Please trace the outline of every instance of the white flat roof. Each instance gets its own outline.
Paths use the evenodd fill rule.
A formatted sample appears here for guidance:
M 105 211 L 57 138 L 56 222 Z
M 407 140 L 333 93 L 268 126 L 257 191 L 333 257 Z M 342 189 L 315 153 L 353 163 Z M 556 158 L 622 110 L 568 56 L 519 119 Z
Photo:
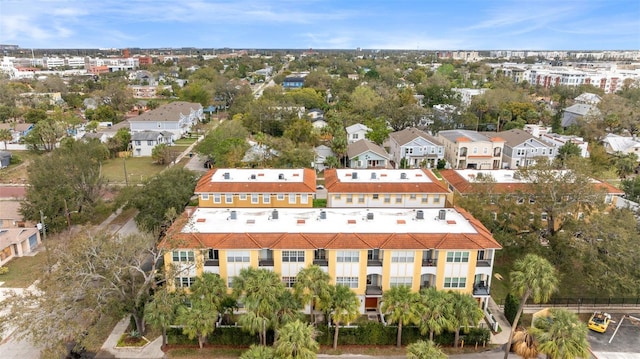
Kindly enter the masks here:
M 304 169 L 246 169 L 229 168 L 225 169 L 218 169 L 211 177 L 211 182 L 243 182 L 247 181 L 256 182 L 279 182 L 283 181 L 294 182 L 303 182 L 304 178 Z M 228 175 L 228 179 L 224 177 Z
M 337 169 L 336 172 L 338 179 L 342 182 L 375 183 L 432 183 L 430 177 L 425 174 L 423 170 L 419 169 L 405 169 L 401 170 L 393 169 Z M 357 173 L 354 179 L 353 173 Z
M 529 182 L 518 178 L 517 179 L 516 170 L 508 170 L 504 169 L 494 170 L 485 170 L 465 169 L 463 170 L 456 170 L 457 173 L 465 179 L 470 182 L 481 182 L 480 178 L 484 176 L 491 176 L 496 183 L 527 183 Z
M 223 209 L 217 208 L 197 208 L 190 217 L 189 222 L 182 228 L 181 233 L 435 233 L 466 233 L 473 234 L 478 233 L 474 226 L 463 216 L 453 208 L 441 209 L 343 208 L 280 208 L 276 209 L 242 208 Z M 445 219 L 439 219 L 440 210 L 444 211 Z M 422 211 L 423 219 L 417 219 L 418 211 Z M 277 211 L 277 219 L 274 219 L 274 211 Z M 322 212 L 326 219 L 322 219 Z

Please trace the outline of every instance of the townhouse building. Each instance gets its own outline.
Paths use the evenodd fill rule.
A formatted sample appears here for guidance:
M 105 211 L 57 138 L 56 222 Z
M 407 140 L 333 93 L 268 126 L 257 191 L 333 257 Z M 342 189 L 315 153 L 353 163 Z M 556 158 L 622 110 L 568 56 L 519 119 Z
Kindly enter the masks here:
M 590 156 L 588 149 L 589 144 L 584 138 L 573 135 L 562 135 L 554 133 L 545 133 L 539 137 L 542 141 L 554 147 L 557 156 L 558 149 L 568 143 L 571 143 L 575 145 L 580 149 L 580 156 L 586 158 Z
M 198 197 L 199 208 L 285 208 L 289 207 L 312 208 L 316 185 L 316 175 L 314 169 L 247 169 L 225 168 L 213 168 L 198 181 L 194 192 Z
M 437 138 L 443 144 L 445 152 L 445 158 L 452 168 L 461 169 L 469 168 L 472 169 L 499 169 L 502 163 L 502 157 L 505 141 L 498 136 L 493 136 L 490 138 L 483 134 L 474 131 L 458 129 L 459 130 L 448 130 L 439 132 Z
M 511 168 L 515 169 L 521 166 L 527 166 L 534 165 L 538 160 L 545 159 L 549 161 L 553 160 L 557 154 L 556 148 L 537 138 L 525 131 L 520 129 L 514 129 L 506 131 L 502 131 L 498 133 L 485 133 L 490 137 L 494 135 L 504 141 L 503 155 L 502 160 L 502 168 Z
M 173 133 L 166 131 L 153 131 L 148 130 L 144 131 L 133 132 L 131 135 L 131 140 L 130 144 L 133 157 L 148 157 L 152 156 L 153 148 L 161 144 L 165 144 L 169 146 L 173 145 L 174 141 L 174 137 Z M 107 136 L 100 133 L 105 137 Z
M 391 133 L 389 137 L 389 148 L 391 159 L 395 165 L 395 169 L 403 166 L 417 168 L 421 167 L 436 168 L 439 161 L 445 158 L 445 148 L 441 141 L 423 131 L 416 128 L 405 128 L 403 130 Z
M 450 192 L 442 182 L 428 169 L 334 169 L 325 169 L 324 175 L 327 194 L 327 207 L 332 208 L 348 207 L 357 208 L 444 208 L 449 201 Z
M 135 132 L 148 130 L 157 131 L 167 131 L 173 133 L 176 139 L 180 139 L 184 135 L 190 131 L 192 126 L 204 119 L 204 114 L 202 105 L 198 103 L 193 103 L 182 101 L 176 101 L 164 105 L 135 117 L 128 119 L 130 126 L 131 132 Z

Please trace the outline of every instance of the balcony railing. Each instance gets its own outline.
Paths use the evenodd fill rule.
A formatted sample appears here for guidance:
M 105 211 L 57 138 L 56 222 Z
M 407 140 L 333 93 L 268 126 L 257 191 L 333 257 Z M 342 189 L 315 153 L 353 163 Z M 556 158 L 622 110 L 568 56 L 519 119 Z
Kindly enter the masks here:
M 425 267 L 433 267 L 437 266 L 437 259 L 423 259 L 422 262 L 422 266 Z
M 478 259 L 477 262 L 476 266 L 479 267 L 490 267 L 491 265 L 491 258 L 487 259 L 487 258 L 483 259 Z
M 261 266 L 273 267 L 274 265 L 274 259 L 272 258 L 270 259 L 259 259 L 258 265 Z
M 382 260 L 380 259 L 368 259 L 367 262 L 367 266 L 374 266 L 381 267 L 382 265 Z
M 205 259 L 204 264 L 204 266 L 219 266 L 219 260 L 217 259 Z
M 483 284 L 474 284 L 473 291 L 473 295 L 490 295 L 490 290 L 488 286 Z
M 366 290 L 366 295 L 382 295 L 382 290 L 381 286 L 375 285 L 367 285 Z
M 328 266 L 328 260 L 325 258 L 314 258 L 313 260 L 313 264 L 315 265 L 322 266 Z
M 436 286 L 428 281 L 425 282 L 422 282 L 420 286 L 420 289 L 434 287 Z

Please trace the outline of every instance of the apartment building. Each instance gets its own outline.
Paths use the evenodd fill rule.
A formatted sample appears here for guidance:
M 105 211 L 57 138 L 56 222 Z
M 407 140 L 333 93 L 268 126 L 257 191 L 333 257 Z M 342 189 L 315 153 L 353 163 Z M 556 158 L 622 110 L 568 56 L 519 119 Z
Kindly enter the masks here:
M 475 131 L 465 130 L 447 130 L 438 132 L 437 139 L 444 145 L 445 153 L 445 158 L 452 168 L 461 169 L 469 168 L 472 169 L 499 169 L 502 163 L 502 157 L 505 141 L 498 136 L 488 137 Z
M 344 207 L 367 208 L 444 208 L 449 199 L 450 191 L 435 176 L 429 169 L 326 169 L 324 173 L 325 185 L 327 192 L 327 207 L 334 208 Z
M 495 252 L 501 247 L 486 228 L 466 211 L 456 208 L 316 208 L 276 208 L 267 210 L 259 208 L 199 208 L 186 211 L 159 246 L 166 250 L 165 263 L 176 270 L 175 286 L 189 287 L 199 275 L 206 272 L 218 274 L 230 287 L 242 268 L 252 267 L 269 269 L 279 273 L 287 288 L 294 285 L 296 275 L 301 269 L 313 264 L 318 265 L 329 274 L 333 283 L 348 285 L 360 298 L 360 311 L 378 310 L 383 292 L 394 286 L 409 285 L 414 292 L 426 287 L 472 293 L 484 310 L 489 298 Z
M 316 187 L 316 175 L 314 169 L 256 169 L 214 168 L 205 174 L 196 185 L 195 192 L 198 196 L 200 208 L 284 208 L 291 207 L 312 208 Z

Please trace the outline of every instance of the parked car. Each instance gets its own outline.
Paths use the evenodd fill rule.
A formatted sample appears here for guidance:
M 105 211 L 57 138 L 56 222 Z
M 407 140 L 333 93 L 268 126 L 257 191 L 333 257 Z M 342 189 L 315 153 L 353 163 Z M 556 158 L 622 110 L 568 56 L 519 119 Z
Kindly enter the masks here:
M 611 315 L 607 313 L 603 312 L 594 312 L 589 320 L 588 325 L 589 329 L 600 333 L 604 333 L 606 331 L 611 320 Z

